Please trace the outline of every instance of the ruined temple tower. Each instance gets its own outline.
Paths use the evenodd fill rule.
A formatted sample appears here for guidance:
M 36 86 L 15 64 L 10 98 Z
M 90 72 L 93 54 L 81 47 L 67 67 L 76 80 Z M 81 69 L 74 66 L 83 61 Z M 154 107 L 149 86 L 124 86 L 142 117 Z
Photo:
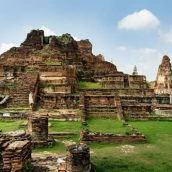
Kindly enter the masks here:
M 138 75 L 137 66 L 135 64 L 132 75 Z
M 157 94 L 171 94 L 172 88 L 172 71 L 171 67 L 170 58 L 168 56 L 164 56 L 160 65 L 159 66 L 156 79 L 154 86 L 155 92 Z

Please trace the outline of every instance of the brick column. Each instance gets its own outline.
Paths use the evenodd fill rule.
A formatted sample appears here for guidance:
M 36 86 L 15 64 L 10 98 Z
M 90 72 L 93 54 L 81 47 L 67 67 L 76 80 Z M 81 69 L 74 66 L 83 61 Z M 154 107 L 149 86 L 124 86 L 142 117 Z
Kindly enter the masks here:
M 73 144 L 75 145 L 68 146 L 67 149 L 67 163 L 66 161 L 67 165 L 67 172 L 91 172 L 92 167 L 90 161 L 90 152 L 89 147 L 85 144 Z
M 28 132 L 31 136 L 33 145 L 34 147 L 37 146 L 44 146 L 48 145 L 48 117 L 46 116 L 30 116 L 28 119 Z

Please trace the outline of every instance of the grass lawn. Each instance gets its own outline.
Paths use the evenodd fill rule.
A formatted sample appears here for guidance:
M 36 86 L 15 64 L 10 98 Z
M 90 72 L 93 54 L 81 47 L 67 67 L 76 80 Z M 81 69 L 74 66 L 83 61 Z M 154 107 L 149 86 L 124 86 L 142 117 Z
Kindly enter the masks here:
M 97 172 L 153 172 L 172 172 L 172 122 L 158 121 L 133 121 L 129 123 L 143 133 L 144 133 L 149 143 L 136 144 L 126 143 L 120 144 L 122 143 L 109 143 L 104 144 L 96 143 L 89 144 L 91 152 L 91 161 L 95 164 Z M 123 130 L 123 125 L 114 119 L 99 119 L 93 118 L 88 120 L 88 126 L 90 131 L 111 132 L 117 133 L 125 132 L 125 126 Z M 80 122 L 72 122 L 63 121 L 65 122 L 50 120 L 51 128 L 50 126 L 49 131 L 63 131 L 80 132 L 81 128 Z M 0 121 L 0 128 L 4 131 L 9 131 L 22 129 L 20 125 L 25 121 L 20 120 L 16 121 L 9 121 Z M 42 148 L 34 149 L 33 152 L 41 152 L 45 151 L 52 152 L 59 154 L 66 154 L 65 147 L 62 143 L 55 143 L 54 145 L 47 148 Z M 78 142 L 79 138 L 79 133 L 77 136 L 67 137 L 60 138 L 60 140 L 74 141 Z
M 24 120 L 3 120 L 5 121 L 0 121 L 0 130 L 2 130 L 2 132 L 6 132 L 19 130 L 23 130 L 24 128 L 21 126 L 24 122 Z
M 50 127 L 49 128 L 49 132 L 76 132 L 79 134 L 74 136 L 68 137 L 70 136 L 64 137 L 60 137 L 56 140 L 61 141 L 66 141 L 79 142 L 79 137 L 81 129 L 81 125 L 80 121 L 63 121 L 53 120 L 49 120 Z M 58 142 L 47 148 L 35 148 L 34 147 L 33 152 L 37 153 L 47 151 L 47 152 L 51 152 L 61 154 L 66 154 L 66 147 L 63 145 L 65 144 L 59 143 Z
M 171 172 L 172 170 L 172 122 L 151 121 L 147 121 L 143 122 L 130 122 L 133 126 L 139 129 L 139 131 L 143 132 L 148 140 L 148 143 L 142 144 L 99 144 L 95 143 L 90 145 L 91 150 L 92 154 L 92 160 L 95 165 L 96 163 L 97 172 L 127 172 Z
M 31 151 L 34 153 L 46 152 L 44 151 L 48 152 L 51 152 L 56 153 L 61 155 L 65 155 L 66 153 L 66 148 L 64 144 L 60 143 L 54 143 L 52 146 L 39 148 L 35 148 Z
M 80 133 L 81 128 L 81 124 L 80 121 L 63 121 L 53 120 L 49 120 L 50 125 L 49 130 L 49 132 L 76 132 Z
M 81 128 L 81 124 L 80 121 L 63 121 L 53 120 L 49 120 L 50 127 L 49 128 L 49 132 L 76 132 L 80 133 Z M 4 121 L 0 121 L 0 130 L 4 131 L 2 132 L 10 131 L 14 131 L 24 129 L 26 129 L 22 126 L 21 125 L 26 121 L 22 120 L 2 120 Z
M 88 128 L 90 132 L 95 132 L 108 133 L 119 134 L 123 134 L 130 133 L 131 131 L 130 129 L 125 126 L 123 126 L 123 123 L 118 120 L 114 118 L 107 119 L 103 118 L 90 118 L 87 120 L 88 126 Z
M 102 88 L 101 84 L 94 82 L 90 82 L 80 81 L 78 82 L 79 88 L 83 88 L 81 89 L 86 88 L 96 88 L 94 89 Z

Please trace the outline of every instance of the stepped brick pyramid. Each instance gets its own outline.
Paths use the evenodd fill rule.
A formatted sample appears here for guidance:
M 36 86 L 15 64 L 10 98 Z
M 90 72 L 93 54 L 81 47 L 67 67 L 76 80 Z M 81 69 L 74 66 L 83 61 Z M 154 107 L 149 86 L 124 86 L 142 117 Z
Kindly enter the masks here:
M 80 95 L 84 93 L 83 100 L 86 111 L 86 115 L 95 116 L 113 117 L 116 116 L 121 119 L 127 116 L 149 116 L 156 107 L 169 107 L 171 108 L 169 95 L 156 95 L 154 89 L 150 89 L 147 84 L 145 75 L 139 75 L 136 66 L 132 75 L 126 74 L 117 70 L 117 67 L 112 63 L 105 61 L 103 55 L 94 55 L 92 52 L 92 45 L 89 39 L 77 41 L 69 34 L 64 34 L 61 36 L 44 36 L 44 31 L 40 30 L 32 30 L 27 36 L 26 40 L 22 43 L 20 47 L 14 47 L 0 56 L 0 79 L 1 107 L 6 108 L 19 105 L 29 106 L 29 94 L 32 93 L 33 97 L 33 110 L 43 109 L 50 112 L 62 109 L 71 110 L 79 109 Z M 78 81 L 92 82 L 100 84 L 102 88 L 83 89 L 79 88 Z M 162 65 L 160 67 L 158 77 L 163 75 L 161 71 L 167 73 L 171 72 L 170 68 L 171 68 L 168 57 L 164 57 Z M 162 84 L 158 79 L 156 83 L 156 88 L 160 88 Z M 171 87 L 170 84 L 165 84 L 165 88 Z M 169 80 L 166 73 L 164 80 Z M 162 77 L 159 78 L 162 82 Z

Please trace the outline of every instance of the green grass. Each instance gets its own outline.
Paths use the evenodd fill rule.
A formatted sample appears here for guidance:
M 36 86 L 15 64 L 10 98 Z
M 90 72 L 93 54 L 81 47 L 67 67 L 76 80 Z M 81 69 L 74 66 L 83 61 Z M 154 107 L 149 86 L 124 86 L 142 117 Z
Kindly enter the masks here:
M 100 83 L 92 82 L 79 81 L 78 84 L 80 89 L 81 87 L 82 89 L 85 88 L 96 88 L 94 89 L 102 88 L 102 87 Z
M 79 143 L 79 137 L 81 129 L 81 123 L 78 121 L 63 121 L 53 120 L 49 120 L 50 127 L 49 128 L 49 132 L 75 132 L 79 134 L 72 136 L 60 137 L 57 139 L 55 140 L 62 141 L 68 141 L 75 142 Z M 52 145 L 47 148 L 36 148 L 32 151 L 37 153 L 46 151 L 61 154 L 66 154 L 66 149 L 64 145 L 65 144 L 59 143 L 58 142 Z
M 160 142 L 162 141 L 158 139 L 160 139 L 166 135 L 172 136 L 172 122 L 170 121 L 132 121 L 134 122 L 129 122 L 131 125 L 139 129 L 139 131 L 140 131 L 145 134 L 145 135 L 151 144 L 152 143 L 157 143 L 157 141 L 161 141 Z
M 2 130 L 2 132 L 6 132 L 13 131 L 22 130 L 25 129 L 21 126 L 24 122 L 24 120 L 15 120 L 17 121 L 11 120 L 3 120 L 5 121 L 0 121 L 0 130 Z
M 81 129 L 81 125 L 80 121 L 63 121 L 53 120 L 49 120 L 50 125 L 49 132 L 77 132 L 79 133 Z
M 38 148 L 34 148 L 32 152 L 35 153 L 45 152 L 46 151 L 47 152 L 52 152 L 53 153 L 64 154 L 62 155 L 66 154 L 66 148 L 64 144 L 60 143 L 57 143 L 57 142 L 52 145 L 53 146 Z
M 148 140 L 148 143 L 140 144 L 126 144 L 134 147 L 126 153 L 123 148 L 124 144 L 99 144 L 95 143 L 90 145 L 91 150 L 92 154 L 92 162 L 97 166 L 97 172 L 117 172 L 115 171 L 122 172 L 171 172 L 172 170 L 172 122 L 149 121 L 145 122 L 130 122 L 133 126 L 138 128 L 142 132 L 143 132 Z
M 81 125 L 80 121 L 63 121 L 53 120 L 49 120 L 50 127 L 49 128 L 49 132 L 77 132 L 79 134 L 81 129 Z M 14 131 L 22 129 L 25 129 L 21 126 L 24 122 L 24 120 L 4 120 L 0 121 L 0 130 L 5 131 L 3 132 L 10 131 Z
M 88 128 L 90 132 L 96 132 L 107 133 L 120 134 L 124 134 L 132 132 L 130 130 L 130 129 L 123 125 L 123 123 L 118 120 L 114 118 L 107 119 L 103 118 L 90 118 L 87 120 L 88 126 Z
M 55 140 L 62 141 L 69 141 L 77 143 L 81 142 L 80 141 L 80 134 L 72 136 L 60 137 L 57 139 Z
M 43 63 L 48 66 L 55 65 L 57 65 L 61 66 L 61 62 L 56 62 L 50 59 L 46 59 Z
M 124 143 L 108 143 L 104 144 L 96 143 L 89 144 L 91 152 L 91 160 L 96 166 L 97 172 L 134 172 L 172 172 L 172 122 L 160 121 L 133 121 L 129 123 L 143 133 L 144 133 L 149 143 L 136 144 Z M 125 132 L 121 128 L 120 122 L 119 122 L 114 119 L 93 119 L 88 120 L 89 124 L 88 125 L 92 131 L 113 132 L 113 130 L 115 134 L 116 131 Z M 63 131 L 80 132 L 81 128 L 80 122 L 69 122 L 65 121 L 63 122 L 55 120 L 50 120 L 51 126 L 49 130 L 52 131 Z M 47 148 L 38 148 L 33 150 L 35 153 L 47 151 L 59 154 L 66 154 L 65 147 L 62 143 L 55 143 L 54 145 Z M 21 129 L 20 125 L 23 124 L 23 120 L 13 121 L 9 121 L 0 121 L 0 128 L 7 131 L 16 130 Z M 77 143 L 79 140 L 79 133 L 77 136 L 67 137 L 62 137 L 58 140 L 76 141 Z M 125 152 L 124 146 L 129 144 L 131 148 Z
M 60 137 L 56 140 L 62 141 L 66 141 L 79 142 L 79 138 L 81 129 L 81 125 L 80 121 L 62 121 L 54 120 L 50 120 L 49 123 L 50 123 L 49 132 L 76 132 L 77 134 L 78 135 L 70 136 Z

